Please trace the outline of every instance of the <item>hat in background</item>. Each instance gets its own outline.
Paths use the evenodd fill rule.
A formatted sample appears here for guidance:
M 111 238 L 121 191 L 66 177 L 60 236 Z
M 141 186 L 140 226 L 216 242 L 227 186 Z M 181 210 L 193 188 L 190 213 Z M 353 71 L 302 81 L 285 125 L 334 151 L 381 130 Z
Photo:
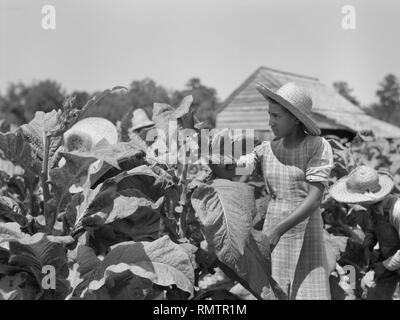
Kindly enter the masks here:
M 384 199 L 392 190 L 394 186 L 394 183 L 390 176 L 386 174 L 380 174 L 375 170 L 365 165 L 357 167 L 346 176 L 340 179 L 330 188 L 329 193 L 336 201 L 353 204 L 371 204 L 376 203 Z
M 110 121 L 104 118 L 98 117 L 89 117 L 81 120 L 76 123 L 69 129 L 64 133 L 64 145 L 68 151 L 79 150 L 83 150 L 88 151 L 99 142 L 103 139 L 106 139 L 108 143 L 113 144 L 118 143 L 118 132 L 116 126 Z
M 133 111 L 132 123 L 132 127 L 131 130 L 136 130 L 154 125 L 154 122 L 149 119 L 146 113 L 142 108 L 138 108 Z

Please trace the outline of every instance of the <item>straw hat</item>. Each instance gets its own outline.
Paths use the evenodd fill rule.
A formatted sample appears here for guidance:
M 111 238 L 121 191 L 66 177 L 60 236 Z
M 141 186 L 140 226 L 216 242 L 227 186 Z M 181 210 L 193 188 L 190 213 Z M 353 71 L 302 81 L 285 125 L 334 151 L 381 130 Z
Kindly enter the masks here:
M 64 145 L 68 151 L 79 150 L 83 150 L 88 151 L 102 139 L 106 139 L 110 144 L 114 144 L 118 143 L 118 132 L 114 124 L 110 121 L 104 118 L 98 117 L 89 117 L 81 120 L 76 123 L 69 129 L 64 133 Z
M 350 174 L 338 180 L 329 190 L 330 195 L 338 202 L 364 204 L 371 204 L 376 203 L 382 200 L 391 192 L 394 186 L 393 180 L 386 174 L 380 174 L 375 170 L 366 166 L 359 166 L 350 172 Z
M 133 111 L 132 126 L 131 130 L 135 130 L 147 127 L 154 125 L 154 122 L 149 119 L 146 113 L 142 108 L 138 108 Z
M 303 123 L 306 128 L 308 133 L 316 136 L 322 134 L 318 125 L 313 119 L 311 115 L 312 107 L 312 100 L 309 94 L 304 90 L 291 81 L 281 87 L 276 91 L 271 90 L 261 83 L 257 83 L 256 89 L 267 99 L 271 99 L 283 106 L 299 120 Z

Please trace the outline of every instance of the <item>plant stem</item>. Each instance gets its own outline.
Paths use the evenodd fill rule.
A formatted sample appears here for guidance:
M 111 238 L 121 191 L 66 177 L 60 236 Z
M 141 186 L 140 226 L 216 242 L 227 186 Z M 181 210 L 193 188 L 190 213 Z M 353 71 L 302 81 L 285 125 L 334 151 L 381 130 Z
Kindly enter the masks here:
M 44 142 L 44 152 L 42 165 L 41 180 L 42 188 L 43 192 L 44 212 L 46 227 L 47 232 L 50 233 L 53 228 L 54 224 L 54 220 L 53 213 L 50 209 L 48 205 L 48 201 L 50 200 L 50 192 L 48 182 L 48 171 L 49 153 L 50 137 L 45 133 Z
M 179 227 L 180 225 L 179 234 L 180 232 L 180 237 L 184 238 L 186 236 L 186 232 L 187 206 L 187 177 L 188 164 L 186 162 L 183 166 L 182 173 L 181 182 L 182 180 L 182 190 L 180 198 L 180 202 L 179 202 L 182 207 L 182 211 L 180 217 L 180 222 Z

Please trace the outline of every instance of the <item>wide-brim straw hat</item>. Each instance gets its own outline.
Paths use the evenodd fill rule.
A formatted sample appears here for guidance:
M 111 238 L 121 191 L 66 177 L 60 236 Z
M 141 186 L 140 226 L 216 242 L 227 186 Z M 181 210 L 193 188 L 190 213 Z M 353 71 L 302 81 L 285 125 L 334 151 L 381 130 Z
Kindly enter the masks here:
M 393 189 L 394 183 L 390 176 L 386 174 L 380 174 L 375 170 L 366 166 L 359 166 L 349 173 L 351 174 L 340 179 L 330 188 L 329 193 L 336 201 L 351 204 L 371 204 L 379 202 L 385 198 Z
M 85 150 L 89 150 L 93 147 L 104 138 L 110 144 L 118 144 L 118 132 L 116 126 L 112 122 L 107 119 L 100 117 L 89 117 L 81 120 L 76 123 L 69 129 L 64 133 L 64 145 L 68 151 L 78 150 L 80 149 Z
M 294 82 L 289 82 L 284 85 L 275 91 L 267 87 L 261 83 L 257 83 L 256 88 L 267 100 L 271 99 L 281 105 L 297 118 L 300 122 L 301 121 L 306 128 L 309 134 L 317 136 L 321 134 L 321 131 L 318 125 L 312 117 L 311 113 L 312 109 L 312 100 L 308 92 L 298 86 Z
M 149 119 L 146 113 L 142 108 L 138 108 L 133 111 L 132 125 L 131 130 L 136 130 L 142 128 L 144 128 L 155 125 L 154 124 L 154 122 Z

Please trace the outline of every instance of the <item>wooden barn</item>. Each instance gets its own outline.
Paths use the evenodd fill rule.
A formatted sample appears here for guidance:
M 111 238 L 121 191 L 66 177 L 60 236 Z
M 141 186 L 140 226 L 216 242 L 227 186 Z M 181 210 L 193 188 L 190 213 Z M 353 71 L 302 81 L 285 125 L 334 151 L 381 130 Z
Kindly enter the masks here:
M 316 78 L 285 72 L 264 67 L 260 67 L 243 82 L 226 100 L 218 110 L 216 121 L 216 128 L 249 129 L 254 129 L 256 135 L 259 139 L 267 140 L 273 137 L 268 124 L 269 119 L 268 114 L 268 103 L 256 89 L 255 84 L 260 81 L 272 89 L 276 89 L 288 82 L 293 82 L 305 88 L 310 92 L 313 102 L 313 117 L 320 126 L 323 135 L 333 134 L 342 137 L 347 137 L 351 139 L 355 135 L 356 131 L 368 130 L 372 130 L 377 137 L 388 138 L 400 138 L 400 127 L 395 126 L 367 115 L 363 110 L 338 94 L 332 86 L 326 85 L 321 82 Z

